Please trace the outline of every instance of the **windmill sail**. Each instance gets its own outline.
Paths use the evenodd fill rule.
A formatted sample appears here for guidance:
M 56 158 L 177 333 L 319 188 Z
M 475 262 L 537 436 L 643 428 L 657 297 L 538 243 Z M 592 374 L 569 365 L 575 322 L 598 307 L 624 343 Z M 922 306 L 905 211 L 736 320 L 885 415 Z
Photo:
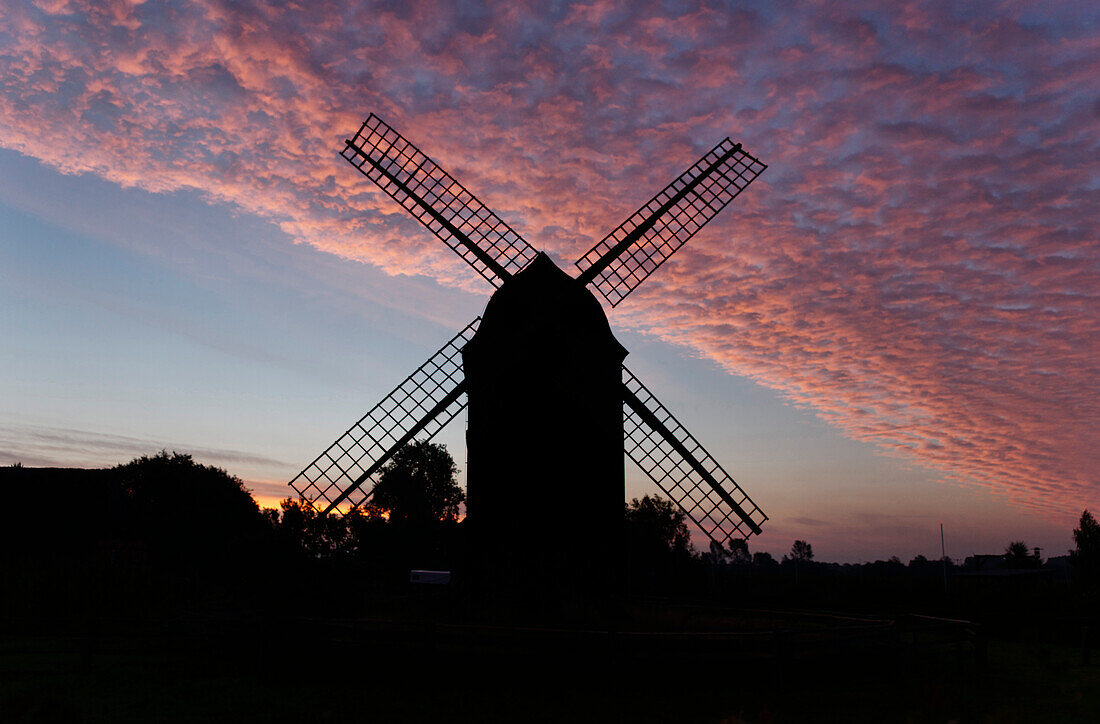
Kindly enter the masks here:
M 724 543 L 733 536 L 744 538 L 761 532 L 761 526 L 768 518 L 760 509 L 702 446 L 624 365 L 623 371 L 624 419 L 624 444 L 627 455 L 715 542 Z
M 590 284 L 614 307 L 620 302 L 768 167 L 763 163 L 726 138 L 597 244 L 575 263 L 581 271 L 578 280 Z
M 352 139 L 346 140 L 341 155 L 401 205 L 496 288 L 534 258 L 537 252 L 506 223 L 486 207 L 470 192 L 415 146 L 372 113 Z
M 466 406 L 465 379 L 462 368 L 461 350 L 472 337 L 480 321 L 479 316 L 448 342 L 291 481 L 290 486 L 324 514 L 346 502 L 355 508 L 370 498 L 376 473 L 395 452 L 421 433 L 430 439 Z

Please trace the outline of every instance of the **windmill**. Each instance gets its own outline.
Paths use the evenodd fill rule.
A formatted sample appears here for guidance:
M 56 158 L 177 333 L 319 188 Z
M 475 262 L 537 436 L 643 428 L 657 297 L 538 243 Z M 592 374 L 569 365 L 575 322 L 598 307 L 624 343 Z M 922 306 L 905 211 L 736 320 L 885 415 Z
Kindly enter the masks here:
M 461 330 L 293 479 L 289 485 L 324 514 L 368 501 L 379 471 L 397 450 L 417 437 L 430 439 L 468 405 L 467 452 L 467 517 L 471 554 L 485 578 L 521 568 L 539 568 L 541 578 L 569 576 L 578 586 L 595 586 L 601 572 L 582 562 L 615 556 L 624 499 L 623 450 L 711 541 L 722 542 L 759 533 L 767 516 L 690 433 L 622 363 L 627 351 L 615 340 L 596 292 L 614 308 L 767 168 L 726 137 L 578 260 L 579 276 L 572 278 L 526 241 L 448 173 L 373 113 L 340 153 L 478 272 L 495 290 L 483 314 Z

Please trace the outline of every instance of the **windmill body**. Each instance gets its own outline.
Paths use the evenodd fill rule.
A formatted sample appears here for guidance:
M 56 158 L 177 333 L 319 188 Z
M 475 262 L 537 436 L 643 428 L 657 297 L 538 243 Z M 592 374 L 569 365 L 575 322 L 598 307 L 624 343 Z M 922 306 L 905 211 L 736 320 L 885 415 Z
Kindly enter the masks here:
M 615 339 L 600 303 L 585 286 L 566 274 L 542 253 L 524 269 L 502 284 L 489 301 L 477 331 L 462 353 L 468 400 L 467 459 L 467 525 L 471 571 L 480 590 L 500 595 L 579 597 L 613 585 L 607 562 L 613 560 L 619 543 L 624 494 L 623 429 L 621 371 L 626 351 Z
M 598 597 L 614 587 L 614 566 L 622 521 L 624 490 L 623 452 L 716 543 L 759 533 L 767 517 L 727 472 L 622 363 L 627 351 L 615 340 L 597 294 L 613 308 L 746 188 L 767 167 L 727 137 L 576 261 L 580 273 L 574 278 L 562 271 L 425 154 L 375 115 L 370 116 L 340 154 L 385 192 L 496 288 L 481 317 L 467 325 L 289 483 L 325 515 L 369 501 L 380 468 L 403 446 L 417 438 L 431 438 L 469 404 L 467 525 L 474 585 L 491 594 L 504 588 L 532 601 L 545 599 L 551 590 L 574 597 Z

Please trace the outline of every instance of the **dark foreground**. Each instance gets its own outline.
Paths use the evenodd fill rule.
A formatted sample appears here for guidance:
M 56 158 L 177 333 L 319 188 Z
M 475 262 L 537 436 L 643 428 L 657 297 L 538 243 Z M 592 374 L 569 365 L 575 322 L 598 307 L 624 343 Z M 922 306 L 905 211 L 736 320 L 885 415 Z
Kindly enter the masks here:
M 547 578 L 533 597 L 508 586 L 474 597 L 462 574 L 463 528 L 405 530 L 380 518 L 350 519 L 360 525 L 308 516 L 300 505 L 262 513 L 237 479 L 181 456 L 162 454 L 108 470 L 0 468 L 0 491 L 21 504 L 0 526 L 0 722 L 474 721 L 785 722 L 819 721 L 1100 722 L 1100 653 L 1090 663 L 1089 648 L 1100 646 L 1100 589 L 1038 569 L 979 575 L 932 566 L 883 561 L 851 567 L 812 563 L 720 564 L 636 535 L 622 559 L 599 561 L 622 592 L 594 609 L 580 609 Z M 410 568 L 452 568 L 456 573 L 450 586 L 411 585 Z
M 633 721 L 717 722 L 858 721 L 1091 722 L 1100 718 L 1100 665 L 1084 663 L 1082 647 L 1049 640 L 1026 630 L 991 635 L 973 626 L 927 619 L 717 610 L 675 605 L 677 621 L 706 621 L 703 631 L 586 631 L 398 621 L 257 618 L 224 612 L 164 621 L 107 621 L 72 627 L 10 621 L 0 640 L 0 719 L 7 722 L 284 721 Z

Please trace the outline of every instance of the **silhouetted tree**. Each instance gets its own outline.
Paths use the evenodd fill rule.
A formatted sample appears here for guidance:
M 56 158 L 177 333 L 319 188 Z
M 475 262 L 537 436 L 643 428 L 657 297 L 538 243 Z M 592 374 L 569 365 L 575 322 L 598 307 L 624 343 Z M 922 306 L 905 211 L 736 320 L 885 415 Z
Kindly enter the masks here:
M 348 553 L 361 558 L 365 558 L 378 553 L 386 544 L 387 522 L 384 511 L 373 505 L 360 505 L 349 511 L 343 518 L 347 533 Z
M 666 554 L 687 555 L 691 553 L 692 546 L 684 515 L 672 502 L 656 496 L 645 495 L 641 500 L 634 498 L 625 508 L 625 525 L 628 544 L 632 549 L 645 555 L 655 555 Z
M 315 558 L 329 558 L 346 553 L 350 546 L 350 538 L 345 517 L 339 513 L 323 516 L 305 499 L 294 499 L 288 497 L 280 502 L 281 513 L 274 523 L 279 536 L 285 543 Z
M 765 551 L 758 551 L 752 555 L 752 564 L 756 567 L 764 569 L 778 567 L 778 563 L 771 554 Z
M 657 496 L 645 495 L 642 499 L 635 498 L 625 505 L 623 529 L 628 584 L 633 590 L 668 591 L 678 589 L 695 561 L 684 514 L 670 501 Z
M 414 441 L 397 451 L 388 463 L 381 468 L 378 481 L 373 490 L 372 504 L 387 512 L 392 522 L 427 526 L 441 521 L 456 522 L 459 506 L 466 498 L 456 481 L 458 468 L 444 445 L 423 441 Z
M 364 518 L 354 520 L 353 530 L 359 537 L 360 556 L 384 557 L 391 572 L 401 571 L 406 579 L 410 568 L 452 568 L 459 563 L 463 529 L 458 520 L 459 507 L 466 495 L 456 482 L 458 467 L 444 445 L 423 441 L 415 441 L 403 447 L 382 467 L 370 502 L 374 509 L 364 512 Z M 366 546 L 377 546 L 376 552 L 371 554 Z M 389 521 L 384 525 L 379 520 L 382 515 Z
M 798 561 L 811 561 L 814 556 L 811 544 L 803 540 L 796 540 L 793 544 L 791 549 L 790 556 L 791 560 Z
M 1037 557 L 1031 554 L 1025 542 L 1021 540 L 1019 541 L 1012 541 L 1007 547 L 1004 554 L 1005 565 L 1009 568 L 1016 569 L 1022 569 L 1038 567 L 1039 561 Z
M 803 540 L 796 540 L 793 544 L 789 555 L 785 555 L 783 559 L 783 567 L 793 567 L 796 585 L 799 580 L 799 571 L 800 565 L 807 565 L 811 563 L 813 558 L 812 546 L 807 542 Z
M 122 498 L 115 513 L 120 532 L 148 542 L 155 551 L 177 560 L 204 560 L 205 564 L 221 561 L 241 552 L 244 547 L 254 544 L 266 531 L 265 519 L 241 480 L 222 469 L 196 463 L 190 455 L 162 451 L 153 456 L 142 456 L 115 468 L 122 486 Z
M 708 547 L 708 552 L 703 555 L 704 560 L 713 564 L 723 564 L 728 561 L 729 553 L 723 545 L 717 541 L 711 540 Z
M 1078 527 L 1073 530 L 1073 537 L 1076 545 L 1075 549 L 1070 551 L 1070 560 L 1081 578 L 1087 583 L 1096 582 L 1100 573 L 1100 525 L 1087 508 L 1082 512 Z
M 730 562 L 736 565 L 744 565 L 750 563 L 752 559 L 746 540 L 739 538 L 731 538 L 727 543 Z
M 708 553 L 703 554 L 703 559 L 711 563 L 722 564 L 744 565 L 752 562 L 746 540 L 737 538 L 730 538 L 725 546 L 714 540 L 710 540 Z
M 323 516 L 306 499 L 282 499 L 279 511 L 268 509 L 262 512 L 284 544 L 319 559 L 344 558 L 372 559 L 376 562 L 393 562 L 396 548 L 408 548 L 411 540 L 417 554 L 436 543 L 442 528 L 453 528 L 456 522 L 458 504 L 464 495 L 454 482 L 455 466 L 444 446 L 416 443 L 398 452 L 385 473 L 371 501 L 348 510 Z M 384 508 L 375 504 L 378 499 L 390 507 Z
M 96 616 L 108 613 L 114 619 L 162 614 L 167 607 L 185 607 L 249 594 L 268 568 L 271 528 L 240 479 L 219 468 L 196 463 L 190 455 L 165 451 L 139 457 L 109 469 L 11 468 L 4 477 L 21 484 L 7 492 L 29 498 L 27 510 L 48 510 L 48 515 L 10 515 L 0 529 L 0 542 L 16 533 L 11 542 L 23 546 L 3 545 L 4 555 L 0 555 L 0 577 L 6 592 L 0 596 L 0 616 L 13 595 L 13 577 L 21 581 L 23 601 L 32 609 L 58 608 L 67 617 Z M 20 563 L 14 576 L 4 571 L 5 557 Z

